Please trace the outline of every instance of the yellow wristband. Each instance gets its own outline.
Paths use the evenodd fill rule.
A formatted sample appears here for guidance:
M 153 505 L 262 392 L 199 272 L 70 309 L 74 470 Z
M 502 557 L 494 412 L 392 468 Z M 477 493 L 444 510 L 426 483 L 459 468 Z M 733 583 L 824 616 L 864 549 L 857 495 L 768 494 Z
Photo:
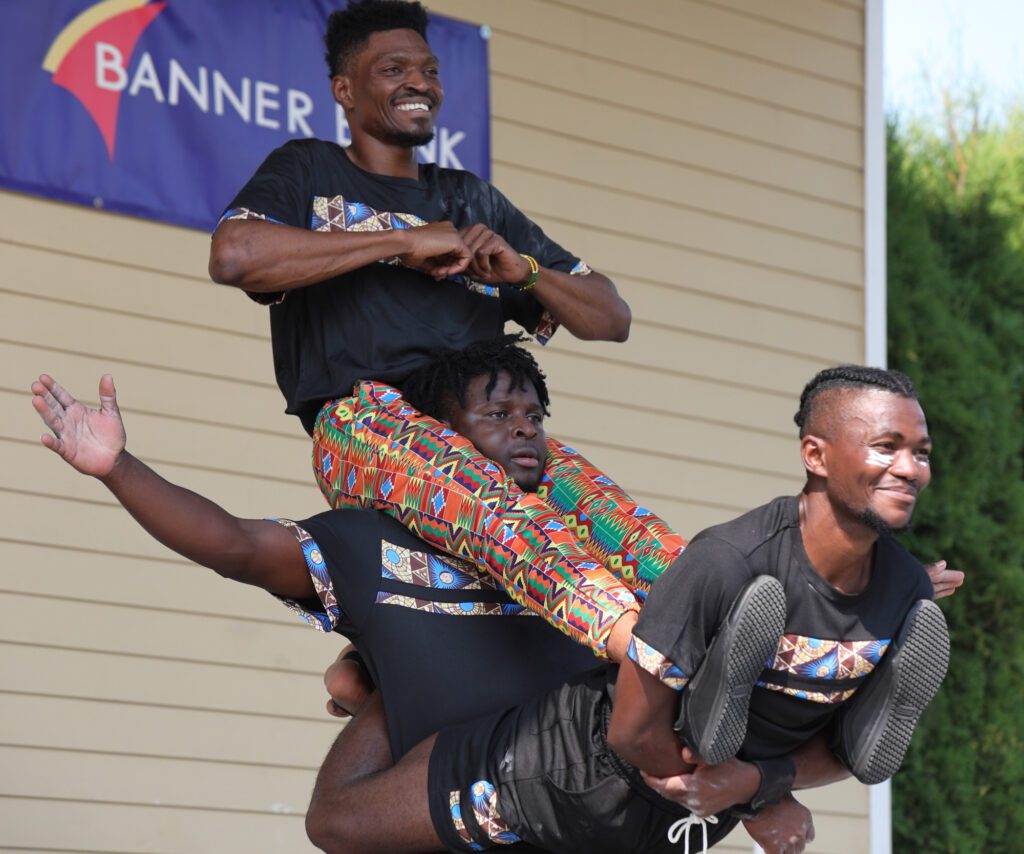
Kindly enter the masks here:
M 526 260 L 530 268 L 530 274 L 525 281 L 516 285 L 520 290 L 525 292 L 533 288 L 536 284 L 539 277 L 539 266 L 537 262 L 532 256 L 520 253 L 522 258 Z

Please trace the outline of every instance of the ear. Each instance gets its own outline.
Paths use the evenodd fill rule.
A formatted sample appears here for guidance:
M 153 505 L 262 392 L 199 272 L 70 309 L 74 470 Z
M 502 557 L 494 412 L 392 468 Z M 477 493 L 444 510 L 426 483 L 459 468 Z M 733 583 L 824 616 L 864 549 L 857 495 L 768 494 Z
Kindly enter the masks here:
M 354 100 L 352 94 L 352 82 L 350 77 L 338 74 L 332 77 L 331 81 L 332 89 L 332 94 L 336 102 L 341 105 L 346 112 L 351 112 L 354 108 Z
M 801 458 L 807 474 L 822 478 L 828 478 L 827 458 L 828 442 L 822 437 L 809 434 L 801 439 Z

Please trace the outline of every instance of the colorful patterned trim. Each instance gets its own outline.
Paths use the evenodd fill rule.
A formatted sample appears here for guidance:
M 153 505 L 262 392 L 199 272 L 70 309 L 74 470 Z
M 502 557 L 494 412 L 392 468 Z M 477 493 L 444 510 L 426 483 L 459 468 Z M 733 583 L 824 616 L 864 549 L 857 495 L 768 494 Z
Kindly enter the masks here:
M 466 826 L 461 814 L 461 792 L 456 790 L 449 793 L 449 805 L 453 826 L 456 832 L 470 850 L 484 850 L 484 846 L 474 842 Z
M 437 590 L 475 590 L 498 591 L 502 589 L 495 579 L 467 561 L 448 556 L 440 556 L 412 550 L 381 540 L 381 577 L 385 579 Z M 458 602 L 442 602 L 379 590 L 376 600 L 378 604 L 394 605 L 432 613 L 453 616 L 534 616 L 530 611 L 512 602 L 500 603 L 470 601 Z
M 798 676 L 824 680 L 840 680 L 868 676 L 881 659 L 889 645 L 889 639 L 862 641 L 841 641 L 820 639 L 791 634 L 781 636 L 776 654 L 769 669 Z
M 446 590 L 488 590 L 493 591 L 502 589 L 493 577 L 485 573 L 470 562 L 449 556 L 440 556 L 412 550 L 381 540 L 381 577 L 428 588 Z
M 377 604 L 392 605 L 440 615 L 459 616 L 536 616 L 534 613 L 517 604 L 466 601 L 460 602 L 446 602 L 424 599 L 379 590 L 376 599 Z
M 470 790 L 470 797 L 475 817 L 481 829 L 486 835 L 488 840 L 493 843 L 502 845 L 518 843 L 521 839 L 510 830 L 498 811 L 496 790 L 493 784 L 485 780 L 474 782 Z
M 680 692 L 687 684 L 690 679 L 672 661 L 652 647 L 634 635 L 631 639 L 627 651 L 627 656 L 641 668 L 657 678 L 669 687 Z
M 815 703 L 836 704 L 843 702 L 855 693 L 857 686 L 830 687 L 827 683 L 868 677 L 889 647 L 889 639 L 862 641 L 842 641 L 821 639 L 793 634 L 781 636 L 776 653 L 768 668 L 774 672 L 822 682 L 818 690 L 778 684 L 764 680 L 758 682 L 757 686 Z
M 340 620 L 341 614 L 325 561 L 317 544 L 310 534 L 291 520 L 283 519 L 271 519 L 275 522 L 291 530 L 300 545 L 316 592 L 324 608 L 322 613 L 308 611 L 299 603 L 294 600 L 283 597 L 276 597 L 314 628 L 323 632 L 332 632 Z
M 310 226 L 311 230 L 322 232 L 342 231 L 357 233 L 368 233 L 420 227 L 427 225 L 427 221 L 413 214 L 383 211 L 378 211 L 362 202 L 346 200 L 341 194 L 331 197 L 313 196 L 313 213 Z
M 254 219 L 272 222 L 278 224 L 283 224 L 280 220 L 251 210 L 243 207 L 228 209 L 217 223 L 219 224 L 227 220 L 245 220 Z
M 796 698 L 812 702 L 826 704 L 838 704 L 843 702 L 855 693 L 856 688 L 834 691 L 809 691 L 797 688 L 778 685 L 759 680 L 756 685 L 765 689 L 780 692 Z

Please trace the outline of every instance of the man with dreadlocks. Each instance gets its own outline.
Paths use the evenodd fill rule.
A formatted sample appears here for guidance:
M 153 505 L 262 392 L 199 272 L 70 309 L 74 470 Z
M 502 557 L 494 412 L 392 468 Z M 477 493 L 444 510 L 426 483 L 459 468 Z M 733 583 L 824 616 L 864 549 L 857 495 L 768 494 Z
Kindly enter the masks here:
M 522 492 L 508 472 L 489 464 L 461 437 L 408 407 L 397 391 L 436 347 L 461 347 L 502 336 L 505 320 L 514 320 L 544 344 L 559 324 L 581 339 L 623 341 L 628 335 L 631 314 L 610 280 L 558 245 L 489 184 L 466 172 L 417 163 L 416 147 L 430 141 L 443 96 L 437 60 L 426 41 L 427 15 L 420 3 L 401 0 L 357 0 L 330 17 L 325 40 L 333 96 L 346 114 L 353 142 L 346 149 L 325 140 L 295 139 L 272 153 L 229 206 L 213 236 L 209 272 L 215 281 L 236 286 L 270 308 L 275 370 L 288 407 L 314 439 L 314 471 L 330 506 L 384 509 L 434 545 L 486 569 L 503 582 L 510 595 L 598 653 L 622 657 L 638 605 L 632 591 L 604 568 L 619 565 L 640 593 L 683 549 L 685 541 L 575 454 L 555 442 L 548 449 L 549 486 L 541 496 Z M 579 544 L 556 521 L 568 511 L 594 518 L 590 540 Z
M 945 623 L 924 569 L 891 535 L 908 526 L 919 493 L 929 484 L 931 439 L 911 380 L 895 371 L 845 365 L 822 372 L 806 385 L 797 414 L 806 484 L 799 496 L 782 498 L 697 535 L 681 558 L 656 581 L 647 597 L 625 662 L 618 668 L 606 665 L 516 709 L 443 730 L 411 751 L 394 768 L 338 784 L 334 748 L 325 760 L 306 822 L 313 842 L 326 851 L 399 852 L 476 850 L 523 840 L 548 850 L 576 852 L 666 852 L 699 824 L 706 850 L 742 819 L 766 852 L 798 852 L 813 835 L 809 814 L 792 798 L 791 789 L 825 784 L 851 773 L 864 783 L 877 783 L 898 771 L 918 718 L 944 678 L 949 648 Z M 704 733 L 692 738 L 694 723 L 704 723 Z
M 110 376 L 100 382 L 101 410 L 89 410 L 46 375 L 33 385 L 34 405 L 55 434 L 42 440 L 78 471 L 98 477 L 147 531 L 170 548 L 228 578 L 261 587 L 294 606 L 315 629 L 339 632 L 357 643 L 367 670 L 377 688 L 371 703 L 378 713 L 345 730 L 348 745 L 358 754 L 378 750 L 387 764 L 443 726 L 517 704 L 595 664 L 592 654 L 515 604 L 487 573 L 433 549 L 383 513 L 370 510 L 331 510 L 300 522 L 239 519 L 197 494 L 168 482 L 125 450 L 126 437 Z M 408 384 L 419 405 L 458 426 L 482 451 L 508 470 L 523 490 L 535 490 L 543 470 L 544 436 L 542 425 L 549 401 L 545 380 L 532 356 L 511 337 L 477 344 L 445 361 L 428 363 Z M 354 711 L 361 699 L 331 686 L 342 706 Z M 350 756 L 348 764 L 357 769 L 364 761 Z M 387 706 L 386 728 L 379 706 Z

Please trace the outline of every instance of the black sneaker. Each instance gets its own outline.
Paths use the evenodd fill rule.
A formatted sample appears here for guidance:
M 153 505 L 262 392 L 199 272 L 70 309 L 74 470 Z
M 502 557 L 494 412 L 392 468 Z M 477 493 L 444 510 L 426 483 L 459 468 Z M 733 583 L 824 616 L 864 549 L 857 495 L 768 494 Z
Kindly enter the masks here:
M 949 659 L 949 637 L 944 617 L 939 607 L 931 600 L 921 600 L 913 606 L 887 652 L 853 697 L 840 707 L 834 752 L 859 781 L 866 784 L 876 784 L 889 778 L 900 768 L 918 719 L 938 689 L 945 675 Z
M 680 714 L 674 729 L 707 764 L 717 764 L 733 757 L 742 745 L 746 734 L 749 701 L 754 684 L 775 651 L 785 627 L 786 605 L 784 589 L 778 580 L 770 576 L 758 576 L 746 585 L 734 601 L 728 614 L 720 626 L 699 668 L 682 693 Z

